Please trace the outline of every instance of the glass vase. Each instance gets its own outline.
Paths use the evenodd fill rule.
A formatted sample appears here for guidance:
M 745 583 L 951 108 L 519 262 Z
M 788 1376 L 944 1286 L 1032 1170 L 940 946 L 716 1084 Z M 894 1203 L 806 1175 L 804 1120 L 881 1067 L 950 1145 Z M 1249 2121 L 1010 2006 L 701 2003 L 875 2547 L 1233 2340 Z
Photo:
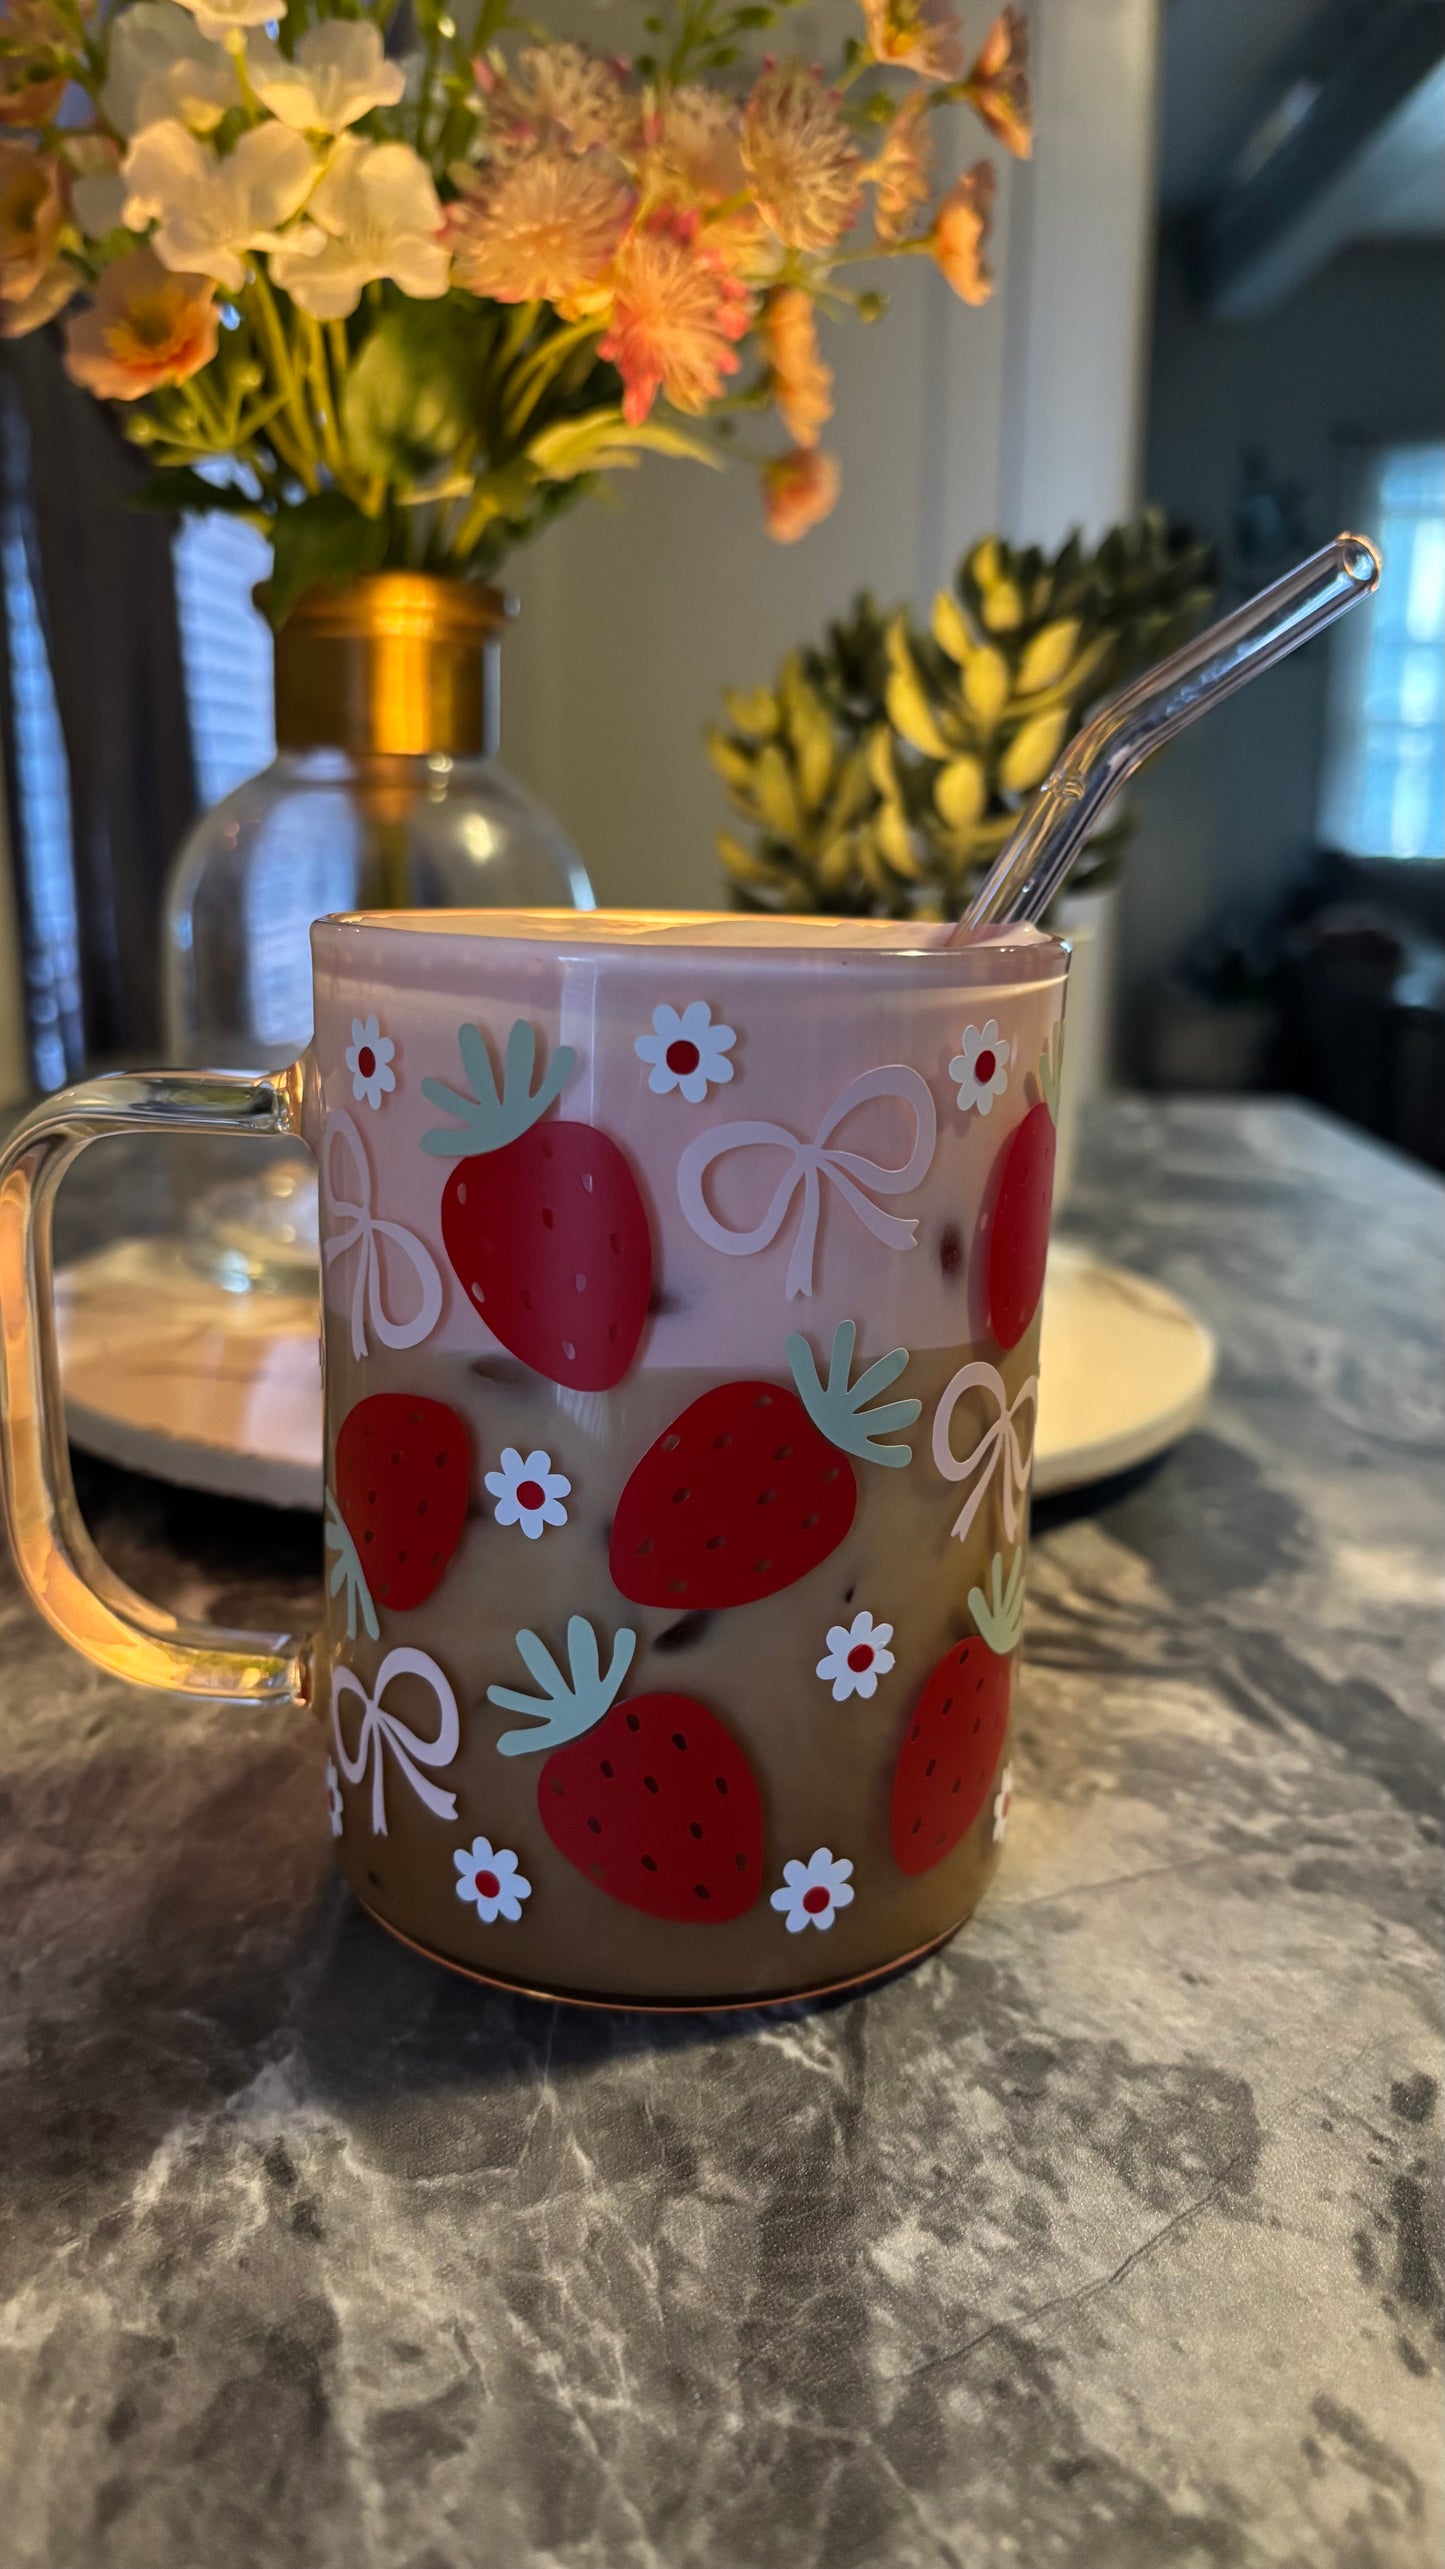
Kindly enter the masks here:
M 311 1038 L 310 925 L 337 910 L 595 907 L 582 861 L 556 820 L 498 761 L 499 644 L 509 610 L 498 591 L 427 574 L 383 573 L 306 593 L 277 634 L 275 651 L 276 759 L 200 817 L 177 855 L 167 897 L 165 973 L 168 1049 L 185 1066 L 271 1068 L 292 1060 Z M 197 1265 L 233 1289 L 292 1288 L 315 1272 L 315 1180 L 309 1159 L 279 1152 L 262 1178 L 192 1143 L 173 1162 L 174 1217 Z

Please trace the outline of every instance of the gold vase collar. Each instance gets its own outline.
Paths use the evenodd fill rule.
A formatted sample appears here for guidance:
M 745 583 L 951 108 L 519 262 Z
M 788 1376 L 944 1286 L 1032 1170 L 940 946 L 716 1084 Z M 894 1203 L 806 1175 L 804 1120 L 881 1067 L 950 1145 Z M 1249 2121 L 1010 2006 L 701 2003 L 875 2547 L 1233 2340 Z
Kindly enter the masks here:
M 486 745 L 484 655 L 507 621 L 507 603 L 498 590 L 428 574 L 394 572 L 365 576 L 338 587 L 317 587 L 304 594 L 275 638 L 276 738 L 281 751 L 334 747 L 359 757 L 480 754 Z

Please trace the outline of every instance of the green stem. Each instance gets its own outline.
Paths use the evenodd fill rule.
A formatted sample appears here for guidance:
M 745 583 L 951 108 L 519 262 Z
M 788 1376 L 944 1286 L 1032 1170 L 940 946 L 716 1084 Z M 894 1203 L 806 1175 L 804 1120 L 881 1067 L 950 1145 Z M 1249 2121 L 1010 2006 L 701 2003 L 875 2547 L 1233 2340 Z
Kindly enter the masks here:
M 833 257 L 830 262 L 831 268 L 913 255 L 928 255 L 932 248 L 931 234 L 922 234 L 894 243 L 873 243 L 856 251 L 842 253 Z
M 312 390 L 313 417 L 319 430 L 325 463 L 338 487 L 347 487 L 346 463 L 340 437 L 336 401 L 328 365 L 326 346 L 320 323 L 312 315 L 302 314 L 299 323 Z
M 441 23 L 443 12 L 440 0 L 432 0 L 425 12 L 428 22 L 424 58 L 418 89 L 416 136 L 415 149 L 424 160 L 428 156 L 427 131 L 433 105 L 433 92 L 441 40 Z
M 319 485 L 319 457 L 311 418 L 270 282 L 258 259 L 251 271 L 254 309 L 266 347 L 273 376 L 283 395 L 282 408 L 270 426 L 273 440 L 282 451 L 282 415 L 285 420 L 284 444 L 293 451 L 285 455 L 310 495 L 315 496 Z

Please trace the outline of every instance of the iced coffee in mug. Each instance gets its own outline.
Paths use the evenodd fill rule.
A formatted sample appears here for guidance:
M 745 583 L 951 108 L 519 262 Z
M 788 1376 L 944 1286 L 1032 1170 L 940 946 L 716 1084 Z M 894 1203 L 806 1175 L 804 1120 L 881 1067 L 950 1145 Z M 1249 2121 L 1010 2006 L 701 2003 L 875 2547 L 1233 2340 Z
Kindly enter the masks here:
M 478 1977 L 573 2000 L 684 2007 L 778 1999 L 868 1978 L 946 1937 L 977 1904 L 1006 1824 L 1067 954 L 1028 928 L 950 947 L 945 928 L 884 923 L 574 914 L 422 913 L 333 918 L 314 927 L 315 1043 L 279 1076 L 172 1073 L 98 1080 L 53 1100 L 17 1130 L 0 1165 L 7 1511 L 22 1573 L 39 1608 L 87 1656 L 153 1687 L 309 1707 L 322 1731 L 322 1808 L 355 1895 L 392 1933 Z M 49 1210 L 58 1176 L 85 1142 L 135 1125 L 302 1134 L 320 1163 L 328 1585 L 323 1628 L 307 1639 L 188 1628 L 132 1595 L 100 1562 L 78 1520 L 65 1461 L 49 1290 Z

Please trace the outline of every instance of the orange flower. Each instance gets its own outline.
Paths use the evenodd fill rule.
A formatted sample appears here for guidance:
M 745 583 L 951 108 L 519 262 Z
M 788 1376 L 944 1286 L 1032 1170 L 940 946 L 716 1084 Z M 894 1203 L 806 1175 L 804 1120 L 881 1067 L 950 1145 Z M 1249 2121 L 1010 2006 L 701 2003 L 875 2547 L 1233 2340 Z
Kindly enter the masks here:
M 38 128 L 50 122 L 68 85 L 69 74 L 64 65 L 71 51 L 63 21 L 47 0 L 5 0 L 0 9 L 0 124 Z
M 734 344 L 750 326 L 751 300 L 745 287 L 703 246 L 696 217 L 659 212 L 625 239 L 614 265 L 615 292 L 610 324 L 598 352 L 616 366 L 624 382 L 623 414 L 630 425 L 646 421 L 659 391 L 679 410 L 699 414 L 720 396 L 724 378 L 738 370 Z
M 772 393 L 784 425 L 798 448 L 815 448 L 823 425 L 832 417 L 833 376 L 819 354 L 814 306 L 811 297 L 800 288 L 790 286 L 777 288 L 768 297 L 759 334 L 772 377 Z
M 713 204 L 742 192 L 746 184 L 740 146 L 738 109 L 729 96 L 700 84 L 689 84 L 662 92 L 649 120 L 648 141 L 660 167 L 700 203 Z
M 472 193 L 450 209 L 448 227 L 456 280 L 477 295 L 506 303 L 546 300 L 568 320 L 606 301 L 602 280 L 631 218 L 636 199 L 619 162 L 600 149 L 572 157 L 553 148 L 511 161 L 472 182 Z
M 990 30 L 969 75 L 968 93 L 977 112 L 998 140 L 1016 157 L 1029 158 L 1032 150 L 1032 126 L 1027 23 L 1018 7 L 1006 7 Z
M 23 337 L 41 328 L 70 301 L 82 283 L 80 272 L 64 258 L 59 258 L 44 270 L 30 291 L 21 298 L 0 302 L 0 339 L 11 340 Z
M 913 70 L 924 78 L 946 80 L 957 77 L 963 61 L 959 18 L 947 0 L 862 0 L 870 50 L 875 61 Z
M 646 121 L 644 154 L 636 169 L 643 200 L 649 210 L 701 215 L 705 245 L 715 260 L 734 273 L 749 273 L 763 250 L 767 266 L 776 256 L 756 208 L 748 200 L 748 184 L 740 147 L 740 112 L 735 99 L 701 84 L 662 91 L 651 101 Z
M 183 382 L 210 362 L 216 351 L 219 323 L 213 279 L 167 270 L 147 245 L 119 257 L 102 272 L 90 309 L 66 323 L 64 365 L 72 380 L 99 397 L 131 402 L 162 387 Z
M 638 101 L 627 92 L 623 68 L 575 43 L 561 42 L 523 49 L 510 75 L 483 58 L 474 67 L 478 90 L 485 102 L 485 127 L 489 139 L 507 156 L 537 144 L 581 154 L 601 147 L 622 152 L 636 145 L 641 123 Z
M 803 447 L 763 466 L 762 481 L 767 532 L 779 543 L 796 542 L 831 512 L 840 493 L 841 473 L 836 457 Z
M 875 189 L 875 226 L 879 239 L 889 243 L 905 235 L 915 207 L 928 200 L 933 146 L 926 122 L 927 104 L 925 94 L 916 91 L 903 101 L 885 133 L 880 150 L 864 174 Z
M 764 67 L 744 108 L 741 153 L 759 210 L 777 238 L 790 247 L 816 251 L 833 246 L 850 229 L 858 204 L 860 155 L 842 115 L 837 97 L 816 73 L 794 64 Z
M 989 301 L 994 286 L 986 255 L 997 183 L 992 163 L 982 160 L 958 180 L 938 208 L 930 240 L 933 256 L 951 287 L 965 303 L 977 306 Z
M 0 302 L 19 304 L 28 299 L 55 262 L 64 217 L 58 165 L 33 142 L 0 135 Z

